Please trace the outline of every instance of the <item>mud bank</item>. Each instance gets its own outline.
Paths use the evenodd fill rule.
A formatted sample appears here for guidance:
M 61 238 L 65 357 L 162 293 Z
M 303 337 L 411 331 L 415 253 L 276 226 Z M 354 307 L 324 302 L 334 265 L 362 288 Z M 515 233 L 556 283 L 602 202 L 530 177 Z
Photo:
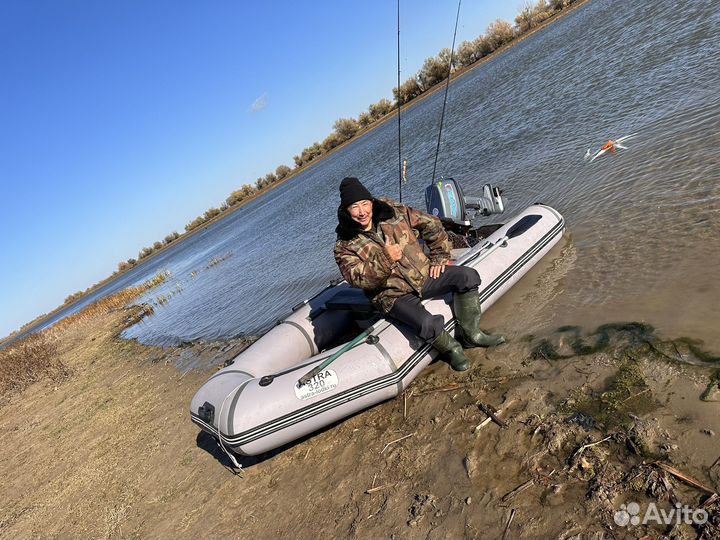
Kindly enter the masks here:
M 703 352 L 701 344 L 686 339 L 660 340 L 649 326 L 635 323 L 604 326 L 589 334 L 570 326 L 544 336 L 524 336 L 494 350 L 473 350 L 474 367 L 463 375 L 451 372 L 445 363 L 434 363 L 400 396 L 274 453 L 246 460 L 238 475 L 212 439 L 199 433 L 187 418 L 189 400 L 208 374 L 247 346 L 242 340 L 163 349 L 121 340 L 119 334 L 131 318 L 121 310 L 68 329 L 57 341 L 57 356 L 67 370 L 61 379 L 45 379 L 7 398 L 2 407 L 0 537 L 155 538 L 501 538 L 599 538 L 652 537 L 717 538 L 720 534 L 720 509 L 711 494 L 720 488 L 720 395 L 717 359 Z M 707 511 L 707 524 L 630 522 L 634 502 L 641 518 L 651 503 L 668 512 L 678 504 Z M 484 411 L 494 411 L 499 422 L 489 421 Z

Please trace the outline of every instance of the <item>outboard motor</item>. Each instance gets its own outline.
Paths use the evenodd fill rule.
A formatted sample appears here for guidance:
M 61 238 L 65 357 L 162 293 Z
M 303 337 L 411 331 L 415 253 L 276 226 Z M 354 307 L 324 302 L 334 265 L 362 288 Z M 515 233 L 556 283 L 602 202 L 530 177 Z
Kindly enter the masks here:
M 445 178 L 428 186 L 425 193 L 427 211 L 444 221 L 449 220 L 458 225 L 469 227 L 471 223 L 478 215 L 485 216 L 501 213 L 505 210 L 500 188 L 485 184 L 483 188 L 483 197 L 465 197 L 459 183 L 452 178 Z

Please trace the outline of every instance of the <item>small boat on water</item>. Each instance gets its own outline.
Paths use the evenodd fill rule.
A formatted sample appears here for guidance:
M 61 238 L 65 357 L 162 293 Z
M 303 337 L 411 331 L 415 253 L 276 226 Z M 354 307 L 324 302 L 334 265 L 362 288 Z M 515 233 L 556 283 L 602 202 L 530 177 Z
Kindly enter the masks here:
M 257 455 L 281 446 L 401 393 L 438 353 L 402 323 L 385 318 L 372 307 L 362 290 L 351 287 L 344 281 L 329 286 L 308 300 L 294 307 L 289 315 L 209 379 L 198 391 L 191 402 L 191 419 L 199 428 L 215 437 L 224 449 L 243 455 Z M 482 282 L 479 291 L 482 309 L 486 310 L 547 254 L 562 236 L 565 226 L 562 216 L 550 206 L 534 203 L 473 246 L 454 250 L 454 264 L 471 266 L 479 272 Z M 459 185 L 450 178 L 429 186 L 427 195 L 428 211 L 439 217 L 450 228 L 461 228 L 467 234 L 472 233 L 467 217 L 468 205 L 484 214 L 501 212 L 503 207 L 499 189 L 485 186 L 485 197 L 464 199 Z M 423 302 L 429 312 L 444 316 L 446 330 L 454 334 L 455 324 L 451 295 Z M 303 384 L 298 381 L 363 332 L 363 339 Z

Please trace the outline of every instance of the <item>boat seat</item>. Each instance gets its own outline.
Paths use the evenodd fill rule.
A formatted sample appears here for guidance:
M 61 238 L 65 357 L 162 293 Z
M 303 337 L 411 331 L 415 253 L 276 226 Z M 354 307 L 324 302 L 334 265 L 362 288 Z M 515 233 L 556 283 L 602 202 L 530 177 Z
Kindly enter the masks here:
M 376 310 L 367 297 L 362 289 L 351 287 L 341 290 L 325 302 L 326 309 L 338 311 L 349 311 L 359 313 L 374 313 Z

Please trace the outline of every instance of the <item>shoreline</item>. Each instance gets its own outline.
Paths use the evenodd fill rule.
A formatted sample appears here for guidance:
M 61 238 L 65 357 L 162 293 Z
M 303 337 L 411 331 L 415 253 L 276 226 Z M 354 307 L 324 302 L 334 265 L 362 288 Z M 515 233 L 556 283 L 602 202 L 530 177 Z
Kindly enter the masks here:
M 140 306 L 98 313 L 53 334 L 58 358 L 64 369 L 60 376 L 49 375 L 19 392 L 4 396 L 2 421 L 4 459 L 0 461 L 0 473 L 6 480 L 0 487 L 0 537 L 7 538 L 75 537 L 80 538 L 426 538 L 531 537 L 596 538 L 609 536 L 711 538 L 720 535 L 720 504 L 706 506 L 716 528 L 685 525 L 621 527 L 613 519 L 620 506 L 631 501 L 670 510 L 670 496 L 695 509 L 708 502 L 709 494 L 668 471 L 676 471 L 713 491 L 720 489 L 720 461 L 716 443 L 720 428 L 720 386 L 707 402 L 699 399 L 718 364 L 679 362 L 672 351 L 689 354 L 681 340 L 661 340 L 643 323 L 618 324 L 590 332 L 569 328 L 535 336 L 522 336 L 501 347 L 468 351 L 474 365 L 460 376 L 442 362 L 431 363 L 402 394 L 264 456 L 239 458 L 244 470 L 235 474 L 224 452 L 189 420 L 187 406 L 194 392 L 214 371 L 248 344 L 240 340 L 161 348 L 122 339 L 119 333 L 142 314 Z M 494 405 L 507 428 L 488 421 L 478 404 Z
M 192 230 L 182 234 L 174 241 L 154 251 L 130 268 L 111 275 L 89 288 L 85 294 L 69 303 L 61 305 L 32 321 L 27 329 L 16 331 L 0 339 L 0 348 L 15 342 L 33 333 L 35 329 L 57 314 L 76 305 L 88 296 L 134 270 L 174 246 L 190 238 L 195 234 L 203 231 L 212 225 L 228 217 L 243 207 L 280 186 L 294 179 L 302 173 L 358 140 L 397 117 L 397 108 L 366 128 L 359 130 L 355 136 L 316 158 L 309 163 L 291 172 L 283 179 L 252 195 L 225 211 Z M 459 69 L 452 74 L 450 86 L 473 70 L 498 57 L 523 41 L 541 32 L 556 22 L 590 2 L 592 0 L 579 0 L 574 4 L 562 10 L 521 36 L 506 44 L 469 66 Z M 446 81 L 444 80 L 400 108 L 400 115 L 438 92 L 444 91 Z

